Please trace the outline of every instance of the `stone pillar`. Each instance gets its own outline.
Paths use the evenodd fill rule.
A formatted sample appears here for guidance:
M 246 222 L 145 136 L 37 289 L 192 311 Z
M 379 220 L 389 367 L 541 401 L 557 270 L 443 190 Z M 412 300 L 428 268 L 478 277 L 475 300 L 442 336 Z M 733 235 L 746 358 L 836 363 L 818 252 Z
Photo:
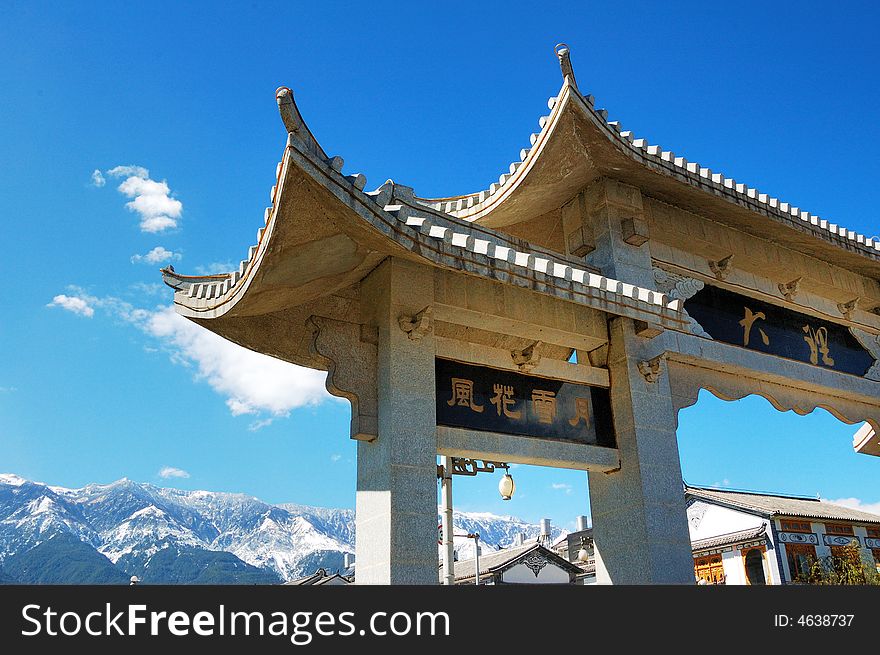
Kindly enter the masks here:
M 611 403 L 621 463 L 619 470 L 612 473 L 592 473 L 588 475 L 596 559 L 597 582 L 601 584 L 694 584 L 694 575 L 675 426 L 675 416 L 665 365 L 652 383 L 639 372 L 639 342 L 630 319 L 616 318 L 611 321 L 608 365 L 611 381 Z
M 434 379 L 434 341 L 429 312 L 418 315 L 433 302 L 433 277 L 430 269 L 390 257 L 369 275 L 361 284 L 361 307 L 366 320 L 378 329 L 378 437 L 372 442 L 358 441 L 356 516 L 356 583 L 361 584 L 438 584 L 435 386 Z
M 588 475 L 598 583 L 660 583 L 694 584 L 694 575 L 676 433 L 676 418 L 665 361 L 645 362 L 640 350 L 649 342 L 637 334 L 632 320 L 620 317 L 610 320 L 607 360 L 611 383 L 611 400 L 621 465 L 615 473 Z M 595 248 L 586 255 L 586 261 L 609 277 L 647 288 L 655 288 L 649 238 L 640 189 L 604 177 L 583 190 L 583 212 L 592 229 Z

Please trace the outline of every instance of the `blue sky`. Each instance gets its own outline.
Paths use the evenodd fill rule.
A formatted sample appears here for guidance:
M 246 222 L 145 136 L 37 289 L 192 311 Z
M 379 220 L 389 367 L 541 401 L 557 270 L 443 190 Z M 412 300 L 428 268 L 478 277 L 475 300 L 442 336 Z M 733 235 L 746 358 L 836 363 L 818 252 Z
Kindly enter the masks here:
M 252 493 L 270 501 L 353 506 L 355 445 L 347 439 L 348 405 L 321 395 L 319 377 L 231 350 L 170 316 L 171 290 L 161 286 L 158 268 L 169 261 L 186 273 L 238 266 L 260 225 L 286 137 L 273 100 L 277 86 L 291 86 L 307 122 L 327 151 L 345 157 L 347 173 L 364 172 L 372 189 L 391 177 L 428 197 L 467 192 L 491 183 L 524 146 L 561 82 L 553 45 L 568 42 L 580 87 L 635 134 L 808 210 L 870 235 L 880 232 L 875 208 L 878 140 L 878 9 L 856 3 L 837 13 L 818 3 L 711 5 L 704 3 L 434 3 L 223 3 L 1 3 L 0 12 L 0 240 L 7 258 L 0 300 L 0 470 L 69 487 L 126 477 L 161 484 Z M 689 482 L 880 502 L 880 461 L 851 452 L 852 428 L 819 411 L 805 418 L 776 412 L 760 397 L 725 404 L 704 392 L 698 405 L 683 412 L 679 437 L 685 477 Z M 515 500 L 503 504 L 491 476 L 457 482 L 456 506 L 569 524 L 588 508 L 584 473 L 517 467 Z

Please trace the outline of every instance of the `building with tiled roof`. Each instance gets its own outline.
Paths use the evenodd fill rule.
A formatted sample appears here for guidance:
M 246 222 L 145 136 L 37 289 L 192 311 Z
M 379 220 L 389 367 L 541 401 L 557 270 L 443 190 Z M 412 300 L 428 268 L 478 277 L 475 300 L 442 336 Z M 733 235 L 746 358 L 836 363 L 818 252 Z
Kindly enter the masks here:
M 583 575 L 583 570 L 536 541 L 532 540 L 520 545 L 487 553 L 479 557 L 480 584 L 574 584 L 578 577 Z M 477 563 L 475 558 L 456 561 L 454 565 L 455 584 L 475 584 Z
M 713 584 L 790 584 L 807 571 L 812 561 L 842 554 L 842 549 L 853 542 L 860 547 L 863 559 L 870 565 L 880 566 L 880 516 L 816 498 L 686 486 L 685 492 L 696 579 Z

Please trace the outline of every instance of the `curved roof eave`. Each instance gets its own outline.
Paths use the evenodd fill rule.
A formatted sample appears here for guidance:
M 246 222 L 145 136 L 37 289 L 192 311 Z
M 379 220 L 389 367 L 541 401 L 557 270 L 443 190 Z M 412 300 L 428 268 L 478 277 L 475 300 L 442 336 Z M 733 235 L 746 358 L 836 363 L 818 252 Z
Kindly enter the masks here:
M 560 206 L 597 176 L 608 176 L 637 185 L 651 196 L 727 223 L 738 229 L 761 237 L 772 238 L 808 254 L 834 259 L 843 258 L 854 268 L 875 276 L 880 275 L 880 238 L 866 236 L 826 220 L 685 158 L 623 130 L 619 122 L 608 120 L 608 111 L 594 108 L 593 96 L 581 94 L 570 75 L 566 75 L 560 92 L 547 102 L 552 112 L 538 120 L 541 130 L 530 137 L 532 148 L 521 150 L 519 161 L 514 161 L 497 182 L 480 192 L 444 198 L 418 198 L 427 206 L 455 217 L 497 228 L 537 217 Z
M 162 271 L 165 283 L 174 288 L 177 312 L 223 334 L 223 326 L 215 319 L 241 319 L 285 311 L 349 289 L 389 254 L 523 287 L 608 312 L 654 322 L 675 329 L 683 329 L 687 322 L 680 302 L 652 289 L 645 289 L 597 274 L 579 261 L 526 244 L 494 230 L 434 211 L 418 203 L 411 189 L 388 181 L 374 192 L 363 192 L 365 178 L 361 175 L 342 175 L 342 158 L 326 156 L 300 118 L 288 89 L 279 91 L 279 106 L 289 132 L 284 155 L 276 170 L 276 184 L 270 193 L 272 204 L 265 212 L 264 226 L 257 231 L 257 241 L 237 271 L 215 276 L 183 276 L 169 267 Z M 292 131 L 290 113 L 297 118 Z

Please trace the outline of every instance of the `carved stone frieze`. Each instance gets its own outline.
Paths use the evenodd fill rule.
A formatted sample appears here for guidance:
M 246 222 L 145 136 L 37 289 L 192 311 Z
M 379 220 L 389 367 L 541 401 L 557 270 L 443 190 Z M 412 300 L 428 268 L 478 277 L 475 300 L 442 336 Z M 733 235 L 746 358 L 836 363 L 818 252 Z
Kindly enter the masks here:
M 802 278 L 799 277 L 786 283 L 780 283 L 777 285 L 780 292 L 788 302 L 793 302 L 799 291 Z
M 541 360 L 540 350 L 542 342 L 536 341 L 527 347 L 520 350 L 515 350 L 511 351 L 511 355 L 513 362 L 521 372 L 526 373 L 532 370 Z
M 664 292 L 671 299 L 680 299 L 683 303 L 705 287 L 704 283 L 699 280 L 670 272 L 658 267 L 654 267 L 653 272 L 656 286 L 658 290 Z M 690 333 L 709 339 L 713 339 L 694 318 L 689 316 L 683 308 L 682 313 L 688 318 Z
M 326 388 L 332 395 L 348 399 L 351 404 L 351 438 L 370 442 L 378 437 L 378 414 L 377 349 L 376 340 L 371 338 L 372 332 L 360 325 L 312 315 L 306 322 L 311 332 L 310 352 L 325 365 L 327 371 Z
M 401 316 L 399 319 L 399 326 L 403 331 L 407 333 L 410 340 L 417 341 L 421 340 L 433 327 L 433 310 L 432 306 L 427 306 L 414 316 Z
M 716 261 L 708 260 L 708 266 L 717 279 L 723 281 L 728 276 L 732 269 L 732 261 L 734 256 L 732 254 L 720 260 Z
M 852 300 L 846 303 L 838 303 L 837 307 L 841 313 L 847 320 L 851 320 L 853 311 L 857 308 L 859 300 L 858 296 Z
M 856 339 L 869 353 L 875 361 L 871 367 L 864 375 L 865 378 L 873 380 L 880 381 L 880 335 L 873 334 L 854 327 L 850 327 L 850 331 Z
M 640 361 L 638 364 L 638 369 L 648 383 L 653 383 L 658 381 L 660 376 L 662 373 L 662 355 L 646 361 Z
M 880 422 L 875 405 L 840 396 L 832 396 L 792 385 L 776 383 L 754 377 L 748 377 L 741 374 L 686 364 L 678 361 L 667 360 L 670 384 L 676 415 L 679 410 L 696 404 L 701 389 L 705 389 L 720 399 L 727 401 L 739 400 L 750 395 L 758 395 L 768 400 L 773 407 L 780 411 L 792 411 L 799 415 L 806 415 L 818 408 L 824 409 L 843 422 L 849 424 L 867 421 L 873 425 Z

